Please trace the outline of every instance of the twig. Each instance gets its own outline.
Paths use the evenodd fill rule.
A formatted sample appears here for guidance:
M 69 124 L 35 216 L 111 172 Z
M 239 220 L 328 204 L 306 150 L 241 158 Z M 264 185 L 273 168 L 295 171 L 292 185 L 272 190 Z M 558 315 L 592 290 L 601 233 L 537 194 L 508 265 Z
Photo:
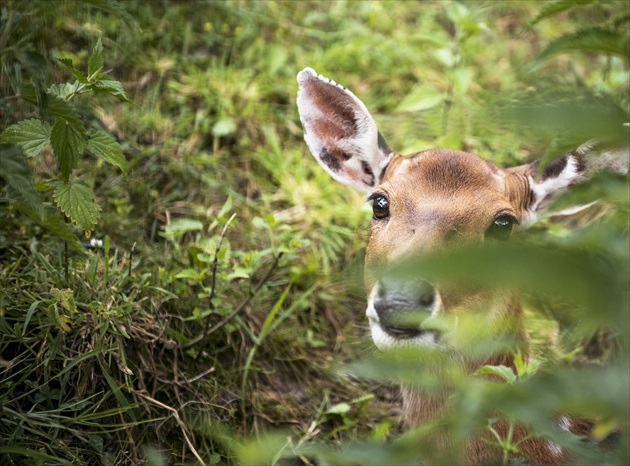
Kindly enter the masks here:
M 212 267 L 211 284 L 211 289 L 209 295 L 207 299 L 210 310 L 214 311 L 214 306 L 211 300 L 214 298 L 216 287 L 216 275 L 219 261 L 218 256 L 221 246 L 222 242 L 224 238 L 228 227 L 235 217 L 237 212 L 234 212 L 224 226 L 216 246 L 215 250 L 213 263 Z M 205 339 L 208 333 L 210 323 L 210 319 L 206 319 L 204 330 L 201 335 L 201 340 Z M 197 359 L 201 353 L 200 351 L 197 356 Z
M 178 412 L 176 409 L 162 403 L 140 392 L 134 392 L 138 395 L 148 401 L 173 413 L 173 416 L 181 429 L 184 437 L 188 446 L 193 454 L 202 465 L 206 466 L 204 462 L 194 447 L 187 434 L 185 425 L 179 416 Z
M 216 286 L 216 275 L 219 261 L 218 260 L 218 254 L 220 250 L 221 245 L 226 233 L 228 227 L 235 217 L 237 212 L 234 212 L 225 225 L 221 233 L 219 240 L 215 249 L 215 251 L 212 269 L 211 284 L 211 290 L 208 299 L 209 304 L 211 308 L 213 308 L 212 299 L 214 298 Z
M 206 339 L 210 335 L 222 327 L 239 313 L 243 311 L 260 289 L 269 279 L 276 268 L 283 254 L 282 251 L 273 257 L 273 262 L 269 269 L 253 290 L 250 290 L 248 295 L 231 313 L 227 315 L 217 324 L 202 334 L 190 340 L 183 348 L 186 349 L 201 341 Z
M 130 251 L 129 256 L 128 273 L 127 278 L 128 280 L 131 276 L 132 266 L 133 257 L 135 250 L 136 246 L 136 242 L 135 241 Z

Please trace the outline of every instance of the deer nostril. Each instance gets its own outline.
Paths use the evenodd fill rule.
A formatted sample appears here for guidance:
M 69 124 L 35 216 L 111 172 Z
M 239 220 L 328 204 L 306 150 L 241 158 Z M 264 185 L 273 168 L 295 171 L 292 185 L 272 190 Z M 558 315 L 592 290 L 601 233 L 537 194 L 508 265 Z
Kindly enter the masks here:
M 422 280 L 405 280 L 382 277 L 377 284 L 377 290 L 375 302 L 378 308 L 390 310 L 419 310 L 430 311 L 435 302 L 436 294 L 434 287 L 428 281 Z
M 407 338 L 422 333 L 421 324 L 431 313 L 436 301 L 436 292 L 434 288 L 429 282 L 422 280 L 404 280 L 388 277 L 382 277 L 377 284 L 376 294 L 372 302 L 382 328 L 393 336 L 400 338 Z
M 421 309 L 425 309 L 428 310 L 432 308 L 435 303 L 435 290 L 431 284 L 427 281 L 421 280 L 417 287 L 418 304 L 419 304 Z
M 418 298 L 418 302 L 421 308 L 428 310 L 432 308 L 435 302 L 435 290 L 428 283 L 429 288 L 425 289 L 422 294 Z

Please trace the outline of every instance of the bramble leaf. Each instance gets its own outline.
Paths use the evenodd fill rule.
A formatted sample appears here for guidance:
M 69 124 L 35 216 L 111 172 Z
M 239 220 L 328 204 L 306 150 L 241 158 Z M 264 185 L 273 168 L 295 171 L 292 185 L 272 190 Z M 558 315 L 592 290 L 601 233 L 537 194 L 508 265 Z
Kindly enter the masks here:
M 111 79 L 100 79 L 94 83 L 93 88 L 95 92 L 105 93 L 119 98 L 124 101 L 129 102 L 130 100 L 127 96 L 122 85 L 119 81 Z
M 29 205 L 18 201 L 13 205 L 17 210 L 24 214 L 43 227 L 50 233 L 60 239 L 66 242 L 76 250 L 84 252 L 80 242 L 75 233 L 71 224 L 65 222 L 59 214 L 59 210 L 55 206 L 49 205 L 43 205 L 43 209 L 36 209 Z
M 62 178 L 66 181 L 68 180 L 72 171 L 76 166 L 80 156 L 87 145 L 87 136 L 85 128 L 80 121 L 76 124 L 63 120 L 58 120 L 52 128 L 50 140 L 55 154 L 57 156 L 62 174 Z
M 57 58 L 58 61 L 63 65 L 76 77 L 78 81 L 82 83 L 87 84 L 89 83 L 88 79 L 84 76 L 82 72 L 81 72 L 75 68 L 71 59 L 65 58 Z
M 56 95 L 58 87 L 51 91 L 49 90 L 38 98 L 37 92 L 33 86 L 26 86 L 20 90 L 20 96 L 27 101 L 40 107 L 43 112 L 48 112 L 54 115 L 62 118 L 73 124 L 82 125 L 80 117 L 76 109 L 75 109 L 66 101 Z
M 516 381 L 516 376 L 511 368 L 506 366 L 501 365 L 497 366 L 486 365 L 475 372 L 475 375 L 486 375 L 484 374 L 494 375 L 499 377 L 503 380 L 509 383 L 512 383 Z
M 173 221 L 169 224 L 164 227 L 164 237 L 171 240 L 180 236 L 190 231 L 199 231 L 203 229 L 203 223 L 197 220 L 192 219 L 182 218 Z
M 2 156 L 0 159 L 0 177 L 6 181 L 11 189 L 9 191 L 9 196 L 12 200 L 29 206 L 35 217 L 41 219 L 43 215 L 43 205 L 39 194 L 34 184 L 26 159 L 17 145 L 9 145 L 1 144 L 0 149 Z
M 80 183 L 63 183 L 56 187 L 53 196 L 56 204 L 72 221 L 81 227 L 84 231 L 88 232 L 92 230 L 100 218 L 100 212 L 101 208 L 95 203 L 92 189 L 85 185 Z
M 50 95 L 58 97 L 65 101 L 70 95 L 75 93 L 81 85 L 77 80 L 73 83 L 57 83 L 50 86 L 47 91 Z
M 105 132 L 97 130 L 91 130 L 89 133 L 89 138 L 87 148 L 88 150 L 98 157 L 120 168 L 126 177 L 127 173 L 127 162 L 120 146 L 114 138 Z
M 99 37 L 93 49 L 92 55 L 90 57 L 88 61 L 88 76 L 93 79 L 96 73 L 100 72 L 104 65 L 103 60 L 103 50 L 101 38 Z
M 22 149 L 27 157 L 33 157 L 37 155 L 50 140 L 51 129 L 49 124 L 38 119 L 30 119 L 21 121 L 8 127 L 0 136 L 0 142 L 18 144 Z

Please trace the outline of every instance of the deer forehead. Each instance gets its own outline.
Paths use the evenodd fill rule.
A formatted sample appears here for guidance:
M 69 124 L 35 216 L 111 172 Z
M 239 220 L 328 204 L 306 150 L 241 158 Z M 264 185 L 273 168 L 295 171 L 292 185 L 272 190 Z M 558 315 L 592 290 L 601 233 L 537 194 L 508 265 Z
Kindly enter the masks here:
M 399 212 L 399 220 L 405 220 L 403 211 L 408 214 L 407 223 L 419 225 L 432 224 L 436 227 L 452 228 L 461 227 L 463 223 L 474 227 L 477 219 L 483 224 L 488 222 L 487 216 L 492 216 L 503 210 L 509 210 L 511 214 L 516 214 L 507 191 L 510 184 L 505 183 L 506 173 L 490 163 L 472 154 L 450 150 L 430 150 L 406 157 L 398 157 L 392 160 L 385 173 L 382 183 L 376 188 L 375 192 L 384 194 L 390 202 L 390 209 Z

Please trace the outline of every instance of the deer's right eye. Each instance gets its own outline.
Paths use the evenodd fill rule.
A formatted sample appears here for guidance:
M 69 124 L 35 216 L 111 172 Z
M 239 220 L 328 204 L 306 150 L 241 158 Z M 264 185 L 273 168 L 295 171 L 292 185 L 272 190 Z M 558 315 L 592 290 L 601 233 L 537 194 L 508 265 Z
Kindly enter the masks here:
M 486 230 L 485 235 L 486 238 L 490 238 L 498 240 L 505 240 L 509 238 L 511 234 L 514 225 L 519 223 L 512 215 L 507 214 L 503 214 L 496 218 L 491 226 Z
M 367 199 L 372 201 L 373 218 L 378 220 L 383 219 L 389 217 L 389 203 L 388 199 L 384 196 L 379 194 L 373 194 Z

